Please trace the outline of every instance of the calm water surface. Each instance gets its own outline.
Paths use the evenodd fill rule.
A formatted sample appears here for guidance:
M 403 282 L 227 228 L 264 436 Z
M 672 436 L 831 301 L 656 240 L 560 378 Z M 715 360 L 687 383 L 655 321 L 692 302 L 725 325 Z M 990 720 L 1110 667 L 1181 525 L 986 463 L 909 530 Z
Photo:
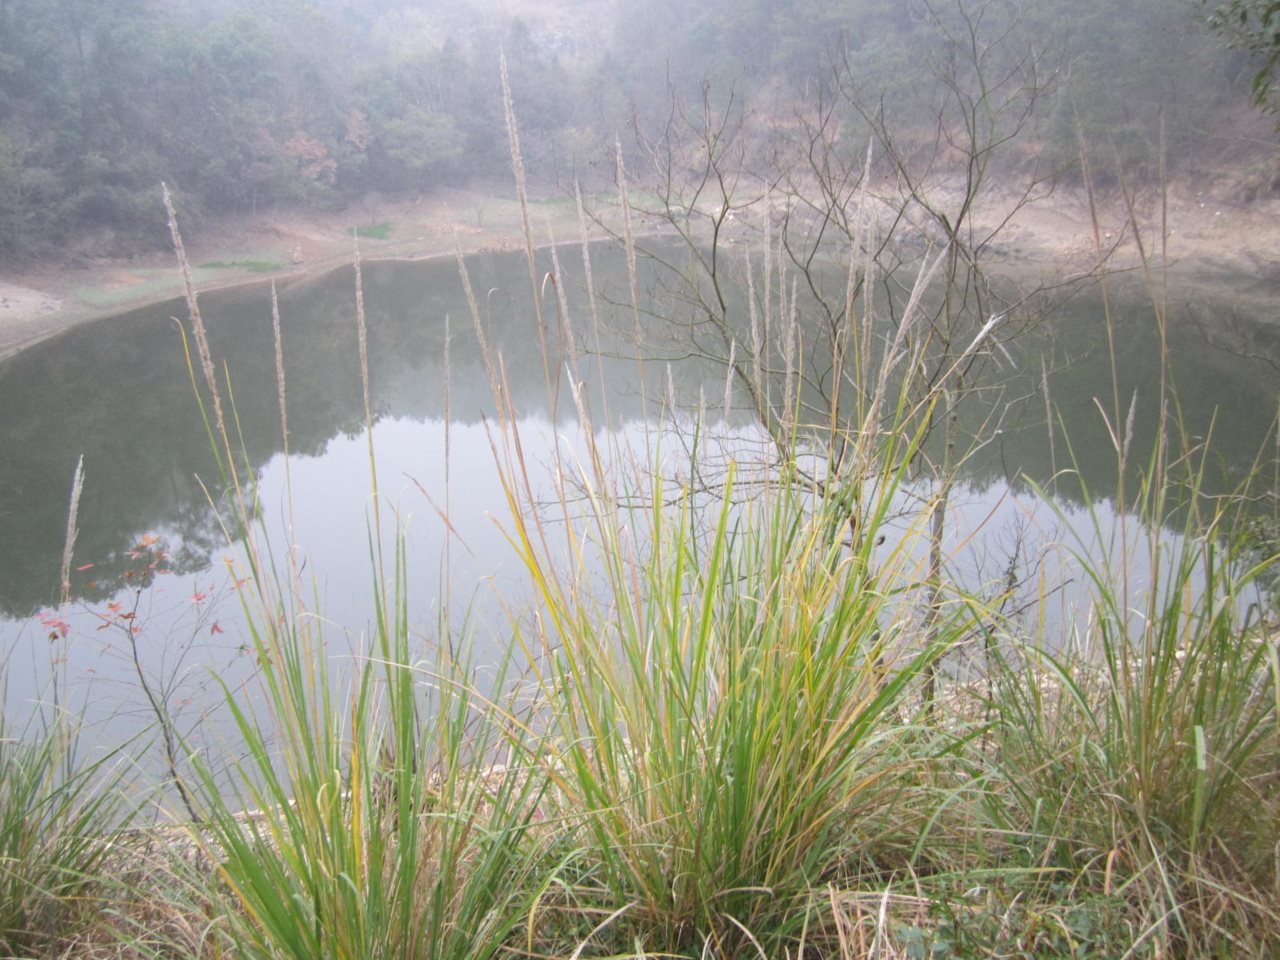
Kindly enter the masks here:
M 0 650 L 7 651 L 7 712 L 20 716 L 34 700 L 47 699 L 50 660 L 64 661 L 69 694 L 98 723 L 143 724 L 127 633 L 109 624 L 137 608 L 139 654 L 153 677 L 170 689 L 188 727 L 198 727 L 216 678 L 234 683 L 254 669 L 227 564 L 237 561 L 212 505 L 226 502 L 190 380 L 177 321 L 186 307 L 173 301 L 85 326 L 0 364 L 4 456 L 0 460 Z M 410 614 L 425 644 L 444 641 L 446 619 L 457 629 L 468 610 L 492 609 L 492 590 L 518 599 L 523 585 L 499 524 L 504 507 L 489 431 L 496 410 L 455 263 L 445 262 L 365 264 L 371 394 L 379 487 L 406 527 L 411 580 Z M 267 287 L 251 287 L 202 297 L 213 353 L 231 376 L 241 438 L 273 543 L 286 544 L 289 509 L 306 579 L 317 587 L 335 657 L 360 649 L 371 593 L 368 537 L 371 489 L 356 341 L 352 272 L 350 268 L 281 289 L 292 495 L 287 497 Z M 1115 485 L 1115 456 L 1095 397 L 1110 411 L 1113 388 L 1110 349 L 1121 359 L 1116 382 L 1125 407 L 1136 390 L 1135 435 L 1149 437 L 1157 416 L 1159 340 L 1150 301 L 1137 290 L 1113 307 L 1112 345 L 1108 344 L 1098 293 L 1081 293 L 1001 359 L 1000 390 L 963 406 L 965 425 L 974 430 L 999 411 L 993 439 L 967 463 L 953 523 L 957 568 L 974 579 L 998 578 L 1015 541 L 1026 555 L 1061 537 L 1060 520 L 1031 491 L 1073 463 L 1078 475 L 1053 485 L 1068 520 L 1080 510 L 1082 485 L 1099 497 Z M 1265 455 L 1280 393 L 1280 312 L 1254 290 L 1246 301 L 1221 293 L 1182 295 L 1169 303 L 1172 366 L 1190 434 L 1212 437 L 1208 491 L 1231 491 Z M 537 472 L 556 445 L 582 445 L 567 392 L 548 392 L 523 257 L 496 254 L 470 257 L 468 266 L 505 370 L 529 460 L 550 497 L 551 477 Z M 585 377 L 591 408 L 629 443 L 640 444 L 645 416 L 670 392 L 722 419 L 723 367 L 689 361 L 647 364 L 644 385 L 624 343 L 612 339 L 616 355 L 590 359 Z M 54 615 L 71 476 L 81 454 L 86 468 L 69 607 Z M 603 299 L 626 300 L 625 264 L 602 250 L 593 263 Z M 593 342 L 589 312 L 574 269 L 567 270 L 570 316 L 585 345 Z M 501 617 L 477 617 L 478 660 L 502 643 Z M 754 437 L 746 409 L 734 409 L 725 423 L 740 441 Z M 1046 428 L 1043 378 L 1062 421 Z M 658 309 L 677 316 L 688 307 L 655 291 Z M 449 546 L 440 511 L 447 511 L 457 538 Z M 446 324 L 449 386 L 446 424 Z

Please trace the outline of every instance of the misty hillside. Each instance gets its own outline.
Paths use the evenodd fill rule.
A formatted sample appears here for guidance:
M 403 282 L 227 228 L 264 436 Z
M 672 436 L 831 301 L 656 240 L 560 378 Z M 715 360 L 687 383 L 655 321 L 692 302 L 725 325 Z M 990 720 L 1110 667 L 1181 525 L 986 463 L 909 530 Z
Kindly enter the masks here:
M 371 192 L 406 197 L 502 177 L 508 167 L 498 62 L 505 52 L 530 175 L 548 188 L 606 169 L 616 136 L 634 154 L 675 102 L 729 106 L 770 123 L 820 100 L 838 79 L 907 127 L 925 117 L 935 77 L 928 65 L 946 64 L 952 7 L 972 11 L 993 65 L 1032 61 L 1039 84 L 1034 133 L 1023 148 L 1065 176 L 1079 176 L 1081 134 L 1103 165 L 1139 178 L 1153 174 L 1161 126 L 1174 170 L 1207 169 L 1240 151 L 1227 137 L 1235 118 L 1249 115 L 1248 86 L 1254 63 L 1205 29 L 1204 8 L 1193 0 L 1083 0 L 1067 7 L 1054 0 L 916 3 L 891 0 L 659 0 L 643 3 L 611 0 L 146 0 L 0 0 L 0 252 L 11 258 L 117 255 L 162 244 L 165 236 L 157 184 L 171 183 L 187 216 L 254 215 L 279 205 L 334 210 Z

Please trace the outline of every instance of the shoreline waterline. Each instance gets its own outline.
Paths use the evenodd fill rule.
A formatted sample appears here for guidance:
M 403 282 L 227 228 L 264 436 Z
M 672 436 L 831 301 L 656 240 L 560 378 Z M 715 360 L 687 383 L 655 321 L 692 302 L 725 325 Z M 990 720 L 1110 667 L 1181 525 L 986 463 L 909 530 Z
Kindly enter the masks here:
M 16 271 L 0 277 L 0 364 L 68 330 L 182 297 L 182 279 L 172 252 L 156 251 L 137 259 L 110 258 L 84 272 L 68 266 L 47 267 L 41 280 Z M 301 214 L 286 212 L 276 219 L 233 220 L 196 233 L 196 259 L 228 262 L 228 275 L 196 280 L 199 295 L 249 287 L 273 281 L 284 286 L 307 282 L 353 263 L 351 228 L 342 217 L 325 224 L 314 219 L 293 223 Z M 1173 198 L 1178 224 L 1152 254 L 1153 281 L 1177 286 L 1218 287 L 1243 299 L 1274 303 L 1280 298 L 1280 264 L 1260 261 L 1255 251 L 1268 248 L 1262 236 L 1272 231 L 1280 244 L 1280 226 L 1266 227 L 1268 202 L 1230 211 L 1238 229 L 1221 236 L 1221 220 Z M 992 265 L 1017 277 L 1035 272 L 1069 282 L 1100 274 L 1141 276 L 1144 265 L 1132 238 L 1133 227 L 1112 211 L 1099 212 L 1106 225 L 1106 249 L 1099 249 L 1086 211 L 1064 191 L 1014 216 L 1007 246 L 990 258 Z M 361 237 L 362 263 L 425 262 L 452 256 L 522 251 L 525 247 L 514 198 L 452 192 L 424 204 L 396 203 L 372 212 L 373 218 L 397 224 L 397 237 L 385 240 Z M 580 244 L 579 225 L 571 204 L 557 204 L 534 229 L 553 238 L 536 244 L 537 249 Z M 260 257 L 284 258 L 283 245 L 305 236 L 306 260 L 259 273 L 242 265 Z M 606 241 L 619 231 L 592 222 L 588 241 Z M 469 223 L 462 210 L 482 210 L 488 228 Z M 673 232 L 648 225 L 636 235 L 651 237 Z M 1159 228 L 1141 227 L 1144 238 L 1156 237 Z M 738 241 L 749 247 L 760 239 L 748 234 Z M 130 295 L 129 282 L 139 287 Z

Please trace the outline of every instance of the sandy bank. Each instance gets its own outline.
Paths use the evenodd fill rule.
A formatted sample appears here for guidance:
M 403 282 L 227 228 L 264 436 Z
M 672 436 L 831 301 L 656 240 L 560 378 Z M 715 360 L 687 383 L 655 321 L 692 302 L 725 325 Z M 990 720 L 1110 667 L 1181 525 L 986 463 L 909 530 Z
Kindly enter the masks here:
M 287 211 L 225 220 L 184 231 L 200 292 L 270 278 L 296 278 L 320 273 L 351 262 L 353 228 L 362 226 L 361 251 L 366 260 L 451 255 L 456 245 L 465 252 L 521 249 L 521 215 L 515 198 L 476 191 L 448 191 L 414 201 L 364 203 L 328 216 Z M 1244 293 L 1273 290 L 1280 281 L 1280 197 L 1269 197 L 1247 205 L 1232 204 L 1193 183 L 1174 185 L 1162 206 L 1158 196 L 1141 196 L 1137 205 L 1138 232 L 1148 257 L 1161 255 L 1161 222 L 1167 225 L 1162 249 L 1173 272 L 1190 279 L 1224 279 Z M 180 295 L 182 285 L 172 254 L 156 251 L 124 260 L 95 260 L 75 267 L 50 264 L 18 270 L 0 268 L 0 360 L 81 323 Z M 1017 212 L 1000 230 L 997 253 L 1060 275 L 1085 273 L 1100 260 L 1089 204 L 1082 191 L 1063 189 Z M 1126 204 L 1118 196 L 1104 198 L 1098 222 L 1098 238 L 1109 253 L 1112 269 L 1131 269 L 1141 262 Z M 538 242 L 579 236 L 573 201 L 550 194 L 531 205 Z M 1005 221 L 1009 199 L 992 196 L 976 211 L 976 226 L 990 230 Z

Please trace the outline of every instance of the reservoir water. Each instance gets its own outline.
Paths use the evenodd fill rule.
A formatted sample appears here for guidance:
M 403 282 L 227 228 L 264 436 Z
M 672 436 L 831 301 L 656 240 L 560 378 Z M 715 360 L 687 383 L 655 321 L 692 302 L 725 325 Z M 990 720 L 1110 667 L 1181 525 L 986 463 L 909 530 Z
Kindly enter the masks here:
M 62 673 L 68 700 L 94 723 L 127 732 L 151 720 L 138 691 L 134 654 L 166 694 L 182 729 L 199 730 L 221 682 L 234 684 L 254 673 L 249 641 L 232 585 L 239 557 L 218 517 L 227 500 L 198 407 L 180 330 L 187 308 L 176 300 L 85 325 L 0 363 L 0 647 L 6 662 L 5 711 L 18 718 L 49 697 L 51 663 Z M 506 505 L 493 460 L 494 398 L 455 262 L 364 264 L 373 437 L 380 494 L 406 530 L 411 620 L 425 647 L 473 631 L 478 662 L 503 645 L 501 617 L 484 616 L 496 591 L 510 603 L 524 587 L 500 523 Z M 371 485 L 356 332 L 353 271 L 350 267 L 280 288 L 289 438 L 287 486 L 267 286 L 260 284 L 201 297 L 213 355 L 232 386 L 237 441 L 273 544 L 295 544 L 337 657 L 359 650 L 371 615 L 369 540 Z M 1097 287 L 1083 288 L 994 359 L 989 390 L 977 391 L 960 407 L 962 422 L 984 441 L 964 465 L 952 515 L 953 567 L 973 579 L 999 578 L 1015 541 L 1025 557 L 1062 538 L 1062 518 L 1080 514 L 1085 488 L 1103 508 L 1116 482 L 1116 457 L 1107 422 L 1118 395 L 1139 439 L 1152 433 L 1158 415 L 1161 340 L 1150 293 L 1131 281 L 1111 286 L 1108 324 Z M 1204 493 L 1229 493 L 1260 467 L 1274 481 L 1274 429 L 1280 392 L 1280 291 L 1251 286 L 1240 293 L 1221 280 L 1202 289 L 1182 282 L 1167 301 L 1167 344 L 1186 434 L 1209 443 Z M 725 416 L 725 366 L 680 350 L 678 337 L 654 348 L 641 370 L 625 335 L 606 332 L 604 356 L 587 355 L 595 338 L 575 248 L 562 275 L 587 396 L 601 426 L 637 448 L 669 396 L 744 444 L 760 438 L 745 397 L 735 391 Z M 467 259 L 492 348 L 500 357 L 528 463 L 542 470 L 555 447 L 580 447 L 572 399 L 546 381 L 565 378 L 566 352 L 546 318 L 539 338 L 526 263 L 518 254 L 484 254 Z M 594 263 L 602 325 L 627 332 L 633 325 L 625 258 L 599 249 Z M 81 455 L 85 464 L 68 604 L 58 602 L 72 473 Z M 677 317 L 690 308 L 675 293 L 650 288 L 653 313 Z M 1035 486 L 1054 492 L 1060 514 L 1041 501 Z M 554 317 L 554 289 L 543 284 L 546 317 Z

